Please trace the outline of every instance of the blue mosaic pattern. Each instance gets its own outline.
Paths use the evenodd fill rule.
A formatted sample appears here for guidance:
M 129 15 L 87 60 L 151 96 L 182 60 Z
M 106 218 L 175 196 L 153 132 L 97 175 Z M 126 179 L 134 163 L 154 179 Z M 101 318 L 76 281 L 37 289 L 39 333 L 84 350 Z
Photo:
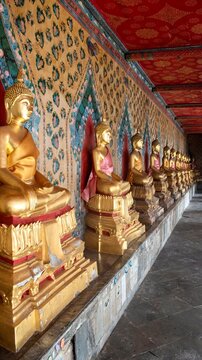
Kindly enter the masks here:
M 118 134 L 118 141 L 117 139 L 118 145 L 118 159 L 121 160 L 122 160 L 123 146 L 125 133 L 128 137 L 129 153 L 133 152 L 132 151 L 132 149 L 131 138 L 133 134 L 132 133 L 132 126 L 129 117 L 128 107 L 128 103 L 126 102 L 121 122 L 119 127 Z M 123 161 L 119 161 L 120 166 L 122 167 L 122 162 Z M 123 168 L 119 169 L 120 173 L 122 173 L 122 169 Z
M 15 82 L 17 75 L 19 66 L 22 65 L 22 59 L 21 52 L 17 43 L 14 36 L 14 32 L 11 25 L 8 10 L 6 6 L 5 0 L 2 0 L 0 6 L 0 12 L 1 16 L 0 21 L 0 74 L 2 83 L 5 89 L 11 86 Z M 31 132 L 34 139 L 37 145 L 39 141 L 38 132 L 39 129 L 40 115 L 38 111 L 38 103 L 35 97 L 34 110 L 30 119 L 26 124 L 26 128 Z M 26 80 L 25 83 L 28 88 L 35 94 L 35 90 L 33 84 L 30 80 Z M 28 76 L 28 73 L 24 63 L 24 68 Z

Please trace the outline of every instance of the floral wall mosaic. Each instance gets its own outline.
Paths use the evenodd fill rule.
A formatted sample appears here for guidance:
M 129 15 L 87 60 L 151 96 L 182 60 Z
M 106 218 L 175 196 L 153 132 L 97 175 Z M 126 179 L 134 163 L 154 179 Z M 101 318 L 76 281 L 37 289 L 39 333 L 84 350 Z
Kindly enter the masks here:
M 159 137 L 163 147 L 167 143 L 181 150 L 185 149 L 185 138 L 178 128 L 174 124 L 161 110 L 118 61 L 111 50 L 107 51 L 80 23 L 61 2 L 52 0 L 2 0 L 0 7 L 1 18 L 0 23 L 1 34 L 0 41 L 0 53 L 1 81 L 5 89 L 12 84 L 16 77 L 17 69 L 23 63 L 27 77 L 27 84 L 35 94 L 36 98 L 34 113 L 28 125 L 40 150 L 39 168 L 55 184 L 59 184 L 71 190 L 72 196 L 71 201 L 76 207 L 77 218 L 80 219 L 83 212 L 83 206 L 80 196 L 81 153 L 85 129 L 85 124 L 90 114 L 95 126 L 103 116 L 107 118 L 112 129 L 113 139 L 111 146 L 116 170 L 121 174 L 120 159 L 122 155 L 123 139 L 126 133 L 130 137 L 139 129 L 150 144 L 155 137 Z

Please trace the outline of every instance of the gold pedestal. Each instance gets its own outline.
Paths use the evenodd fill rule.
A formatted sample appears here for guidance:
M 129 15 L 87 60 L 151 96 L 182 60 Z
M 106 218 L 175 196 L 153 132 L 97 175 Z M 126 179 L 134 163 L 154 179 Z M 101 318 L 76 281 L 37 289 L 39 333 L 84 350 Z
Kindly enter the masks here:
M 171 195 L 175 201 L 180 198 L 181 194 L 179 190 L 178 191 L 177 182 L 176 173 L 172 172 L 167 172 L 166 175 L 167 173 L 168 185 L 168 189 L 171 193 Z
M 164 213 L 164 209 L 160 206 L 159 205 L 159 199 L 153 195 L 155 192 L 154 185 L 133 185 L 132 188 L 132 192 L 133 198 L 135 201 L 135 206 L 136 210 L 140 213 L 140 221 L 147 226 L 149 226 L 153 224 L 158 218 L 160 216 Z
M 14 218 L 11 219 L 12 225 L 6 220 L 7 224 L 3 223 L 1 217 L 0 234 L 0 341 L 0 345 L 12 351 L 18 351 L 35 332 L 44 330 L 47 326 L 63 308 L 97 276 L 97 264 L 85 259 L 83 254 L 84 250 L 84 242 L 74 237 L 70 234 L 76 225 L 74 210 L 69 208 L 65 210 L 62 214 L 55 213 L 50 216 L 41 216 L 37 219 L 27 218 L 18 219 Z M 47 259 L 49 251 L 46 227 L 53 223 L 57 227 L 62 246 L 62 250 L 64 257 L 56 267 Z M 50 242 L 54 242 L 54 233 L 53 238 Z
M 177 185 L 178 189 L 182 196 L 185 194 L 186 190 L 183 183 L 182 178 L 181 170 L 180 172 L 178 169 L 177 174 Z
M 187 191 L 189 187 L 187 181 L 186 175 L 185 171 L 182 171 L 181 174 L 183 187 L 185 188 L 185 191 Z
M 155 195 L 155 196 L 159 198 L 159 205 L 165 209 L 163 210 L 167 210 L 174 202 L 174 200 L 171 196 L 171 192 L 168 189 L 168 185 L 167 181 L 155 180 L 154 179 Z
M 133 200 L 131 192 L 123 196 L 109 196 L 97 194 L 89 200 L 86 206 L 87 210 L 87 214 L 85 220 L 86 224 L 86 228 L 84 236 L 86 248 L 93 249 L 99 252 L 104 253 L 122 255 L 131 241 L 136 239 L 145 232 L 145 226 L 139 222 L 139 213 L 132 208 Z

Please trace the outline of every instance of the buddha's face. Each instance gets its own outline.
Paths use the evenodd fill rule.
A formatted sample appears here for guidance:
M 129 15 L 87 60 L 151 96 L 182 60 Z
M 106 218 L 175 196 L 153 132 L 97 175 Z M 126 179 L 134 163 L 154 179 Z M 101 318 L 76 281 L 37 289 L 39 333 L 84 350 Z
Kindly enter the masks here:
M 173 149 L 171 152 L 171 158 L 175 158 L 176 154 L 176 153 Z
M 137 140 L 139 141 L 134 141 L 133 143 L 133 147 L 140 150 L 143 148 L 143 140 L 141 139 Z
M 160 153 L 160 145 L 161 144 L 157 143 L 153 145 L 153 151 L 156 153 Z
M 27 96 L 23 96 L 18 99 L 17 99 L 11 109 L 12 118 L 15 119 L 19 120 L 21 122 L 26 122 L 30 117 L 33 111 L 33 98 Z
M 109 144 L 112 138 L 111 130 L 109 129 L 105 130 L 102 134 L 102 137 L 103 141 L 107 144 Z
M 168 149 L 164 149 L 164 154 L 166 157 L 170 157 L 170 150 Z

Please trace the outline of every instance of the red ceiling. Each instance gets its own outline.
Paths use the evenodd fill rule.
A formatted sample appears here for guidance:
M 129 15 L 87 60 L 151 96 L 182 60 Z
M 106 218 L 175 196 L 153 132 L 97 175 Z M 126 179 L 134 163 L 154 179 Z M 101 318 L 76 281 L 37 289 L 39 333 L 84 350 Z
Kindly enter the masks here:
M 182 108 L 171 108 L 177 117 L 185 115 L 194 117 L 196 114 L 201 117 L 201 133 L 202 131 L 202 0 L 109 0 L 105 1 L 101 0 L 91 0 L 91 2 L 97 9 L 104 18 L 108 24 L 129 51 L 136 51 L 127 57 L 131 60 L 137 61 L 155 86 L 162 85 L 173 85 L 187 84 L 186 89 L 180 90 L 173 89 L 168 91 L 157 89 L 167 104 L 192 104 L 197 103 L 197 108 L 192 107 Z M 189 88 L 188 84 L 199 84 L 198 89 Z M 162 48 L 169 48 L 173 51 L 166 50 L 162 51 Z M 188 131 L 192 132 L 191 126 Z M 198 48 L 193 48 L 193 46 L 198 46 Z M 177 47 L 183 47 L 179 50 Z

